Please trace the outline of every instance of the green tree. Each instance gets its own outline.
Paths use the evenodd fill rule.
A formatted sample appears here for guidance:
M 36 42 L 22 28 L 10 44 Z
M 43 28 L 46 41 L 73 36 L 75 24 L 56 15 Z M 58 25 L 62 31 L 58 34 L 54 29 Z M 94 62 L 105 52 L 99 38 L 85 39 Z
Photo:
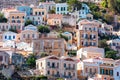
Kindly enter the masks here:
M 104 17 L 104 19 L 103 19 L 106 23 L 110 24 L 114 21 L 114 17 L 113 16 L 109 14 L 105 14 Z
M 35 80 L 47 80 L 47 77 L 42 75 L 41 76 L 37 76 Z
M 6 22 L 5 23 L 8 21 L 7 18 L 6 19 L 2 13 L 0 13 L 0 23 Z
M 87 5 L 89 6 L 91 11 L 93 12 L 97 12 L 101 10 L 100 9 L 99 6 L 94 3 L 91 3 Z
M 107 0 L 108 4 L 108 8 L 111 10 L 114 10 L 115 13 L 118 14 L 120 13 L 120 0 Z
M 59 79 L 55 79 L 58 80 L 65 80 L 61 78 L 57 78 Z
M 47 13 L 51 14 L 55 14 L 55 10 L 51 10 Z
M 48 54 L 43 52 L 43 53 L 40 54 L 41 59 L 43 57 L 50 56 Z
M 61 34 L 60 33 L 59 37 L 65 39 L 67 41 L 68 41 L 68 37 Z
M 69 11 L 74 12 L 72 11 L 76 10 L 77 7 L 77 10 L 81 9 L 81 2 L 77 0 L 67 0 L 67 4 L 69 5 L 68 9 L 69 7 Z
M 75 50 L 70 50 L 69 52 L 68 50 L 68 55 L 71 56 L 76 56 L 77 51 Z
M 98 45 L 98 47 L 103 48 L 109 47 L 108 46 L 105 39 L 103 40 L 99 40 Z
M 27 64 L 30 68 L 34 68 L 36 65 L 36 56 L 34 54 L 30 54 L 32 55 L 28 55 L 30 56 L 28 57 L 26 62 Z
M 38 31 L 42 33 L 49 33 L 50 31 L 50 29 L 46 26 L 41 26 L 43 25 L 39 26 L 38 27 Z
M 18 31 L 16 29 L 10 28 L 9 31 L 11 31 L 17 33 Z
M 105 57 L 107 58 L 118 59 L 117 55 L 117 51 L 115 51 L 111 49 L 110 48 L 107 44 L 105 38 L 104 40 L 100 40 L 99 43 L 99 45 L 97 45 L 101 48 L 104 48 L 105 50 Z
M 101 4 L 103 6 L 101 7 L 108 8 L 108 1 L 107 0 L 103 0 Z
M 32 24 L 33 26 L 33 22 L 30 20 L 26 20 L 25 25 L 26 26 Z
M 105 52 L 105 57 L 107 58 L 118 59 L 117 55 L 117 51 L 111 50 Z

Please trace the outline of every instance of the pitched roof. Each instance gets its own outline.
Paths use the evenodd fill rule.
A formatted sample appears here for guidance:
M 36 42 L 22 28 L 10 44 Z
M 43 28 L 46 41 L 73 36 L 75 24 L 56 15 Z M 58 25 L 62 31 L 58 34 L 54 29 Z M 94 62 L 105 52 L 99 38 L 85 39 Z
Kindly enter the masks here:
M 63 15 L 61 14 L 48 14 L 48 19 L 62 19 Z

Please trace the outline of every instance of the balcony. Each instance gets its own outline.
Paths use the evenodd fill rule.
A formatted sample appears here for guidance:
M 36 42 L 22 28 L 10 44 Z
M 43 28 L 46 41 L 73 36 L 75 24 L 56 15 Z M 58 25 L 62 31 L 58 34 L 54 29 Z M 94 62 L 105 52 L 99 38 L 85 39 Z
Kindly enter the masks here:
M 70 75 L 66 76 L 68 75 L 66 75 L 61 76 L 64 78 L 70 78 L 71 80 L 72 76 Z
M 66 66 L 65 70 L 75 70 L 75 68 L 67 67 Z
M 48 46 L 46 46 L 48 47 L 44 46 L 44 49 L 52 49 L 52 47 Z
M 48 66 L 48 68 L 54 69 L 58 69 L 60 67 L 56 66 Z
M 51 75 L 55 77 L 60 77 L 60 74 L 54 74 L 56 75 Z

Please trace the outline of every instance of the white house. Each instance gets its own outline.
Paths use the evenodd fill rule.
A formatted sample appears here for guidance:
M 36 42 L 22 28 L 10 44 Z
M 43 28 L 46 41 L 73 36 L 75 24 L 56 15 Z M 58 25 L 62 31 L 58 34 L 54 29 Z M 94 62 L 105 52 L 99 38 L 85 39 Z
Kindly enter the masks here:
M 111 25 L 105 24 L 107 23 L 102 23 L 100 27 L 99 26 L 98 30 L 100 34 L 104 34 L 111 35 L 113 32 L 113 26 Z
M 4 42 L 3 43 L 3 48 L 15 48 L 16 46 L 16 49 L 21 50 L 28 51 L 32 52 L 33 50 L 32 44 L 31 43 L 21 42 L 17 42 L 9 40 Z
M 32 25 L 27 25 L 29 26 L 25 26 L 24 29 L 25 30 L 29 30 L 38 31 L 36 26 Z
M 68 12 L 68 7 L 67 3 L 57 3 L 56 6 L 56 14 L 67 14 Z
M 17 33 L 12 32 L 10 31 L 6 31 L 8 32 L 4 32 L 3 35 L 3 41 L 10 40 L 16 40 L 17 36 Z
M 120 54 L 120 39 L 112 39 L 114 40 L 109 40 L 106 42 L 110 47 L 112 49 L 119 52 Z
M 59 77 L 69 80 L 77 80 L 77 64 L 76 60 L 69 57 L 60 57 L 60 58 L 53 55 L 52 56 L 48 56 L 43 58 L 41 58 L 37 60 L 36 61 L 36 68 L 40 73 L 38 74 L 48 76 L 48 79 L 50 77 L 59 78 Z
M 104 0 L 80 0 L 78 1 L 85 2 L 90 2 L 98 4 L 99 4 Z
M 83 60 L 86 59 L 93 58 L 100 57 L 104 58 L 105 52 L 104 54 L 104 49 L 102 48 L 94 47 L 90 46 L 92 47 L 86 47 L 82 48 L 77 51 L 77 57 Z

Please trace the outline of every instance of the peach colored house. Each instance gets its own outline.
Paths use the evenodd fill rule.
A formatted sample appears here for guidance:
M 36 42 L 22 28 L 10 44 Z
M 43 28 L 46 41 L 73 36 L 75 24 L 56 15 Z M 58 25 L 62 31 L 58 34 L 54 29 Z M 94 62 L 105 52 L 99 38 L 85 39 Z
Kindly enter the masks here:
M 47 24 L 53 26 L 57 26 L 61 27 L 62 21 L 62 17 L 64 17 L 60 14 L 48 14 L 47 17 Z
M 76 42 L 78 49 L 82 47 L 93 46 L 98 46 L 98 27 L 99 27 L 97 23 L 93 21 L 90 21 L 85 19 L 80 21 L 79 21 L 75 31 L 76 33 L 75 39 L 77 43 Z
M 48 56 L 43 58 L 41 58 L 37 60 L 36 61 L 36 68 L 39 72 L 40 75 L 44 75 L 48 77 L 48 79 L 52 77 L 52 78 L 56 79 L 57 78 L 63 78 L 69 80 L 77 80 L 77 70 L 76 72 L 77 67 L 76 60 L 73 59 L 69 57 L 60 57 L 60 58 L 53 55 L 52 56 Z
M 26 13 L 24 12 L 19 11 L 14 8 L 9 8 L 11 9 L 7 8 L 5 9 L 4 10 L 3 8 L 2 13 L 4 13 L 4 16 L 8 19 L 9 25 L 9 29 L 12 28 L 13 29 L 22 30 L 25 22 Z
M 46 21 L 47 12 L 46 9 L 39 8 L 35 8 L 34 6 L 33 11 L 33 15 L 36 16 L 34 15 L 38 16 L 42 16 L 43 21 Z
M 25 16 L 26 16 L 25 12 L 15 11 L 13 11 L 9 13 L 9 15 L 8 19 L 11 26 L 11 27 L 9 28 L 20 30 L 22 30 L 25 22 Z M 20 23 L 20 27 L 19 25 Z M 12 24 L 13 25 L 11 25 L 11 24 Z M 18 26 L 17 27 L 17 25 L 18 25 Z
M 17 11 L 17 9 L 13 8 L 3 8 L 1 12 L 2 13 L 3 13 L 6 18 L 8 18 L 10 13 L 10 12 L 15 11 Z
M 64 43 L 64 39 L 60 38 L 41 38 L 38 40 L 34 40 L 33 43 L 33 53 L 38 53 L 36 54 L 40 53 L 45 52 L 49 54 L 50 55 L 63 56 L 65 52 L 64 48 L 65 50 Z

